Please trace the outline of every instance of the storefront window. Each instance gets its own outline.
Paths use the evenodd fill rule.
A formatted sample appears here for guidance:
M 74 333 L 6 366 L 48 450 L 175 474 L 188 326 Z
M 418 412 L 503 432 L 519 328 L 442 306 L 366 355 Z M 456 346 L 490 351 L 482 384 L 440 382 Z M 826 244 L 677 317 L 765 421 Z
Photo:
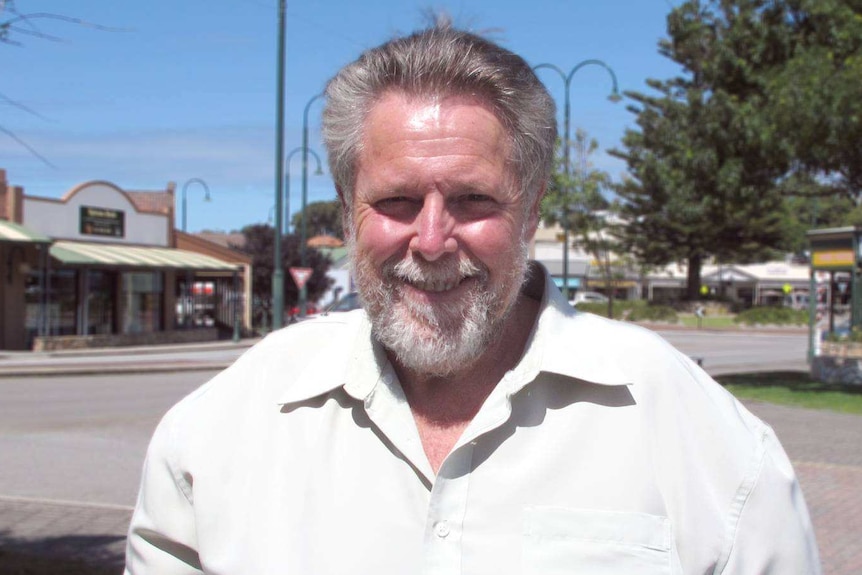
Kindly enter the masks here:
M 49 299 L 50 303 L 48 308 L 49 314 L 50 335 L 77 335 L 77 318 L 78 274 L 76 270 L 68 269 L 52 270 L 51 277 L 51 287 Z
M 156 332 L 162 330 L 163 286 L 163 274 L 156 272 L 128 272 L 122 274 L 121 286 L 120 313 L 122 322 L 121 329 L 123 334 Z
M 87 319 L 86 334 L 110 334 L 115 333 L 115 307 L 114 302 L 116 291 L 116 272 L 97 270 L 90 270 L 87 277 L 88 284 Z

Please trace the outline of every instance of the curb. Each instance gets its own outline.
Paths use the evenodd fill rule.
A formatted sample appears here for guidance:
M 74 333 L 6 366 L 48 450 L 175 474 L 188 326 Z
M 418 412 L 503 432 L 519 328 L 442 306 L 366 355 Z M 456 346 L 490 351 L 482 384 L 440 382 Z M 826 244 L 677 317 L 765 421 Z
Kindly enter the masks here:
M 228 362 L 198 363 L 194 364 L 165 362 L 144 364 L 140 363 L 133 364 L 97 365 L 82 365 L 78 364 L 68 365 L 34 366 L 18 366 L 7 368 L 0 368 L 0 380 L 9 378 L 59 376 L 99 375 L 116 374 L 169 373 L 203 371 L 220 371 L 232 365 L 233 361 Z

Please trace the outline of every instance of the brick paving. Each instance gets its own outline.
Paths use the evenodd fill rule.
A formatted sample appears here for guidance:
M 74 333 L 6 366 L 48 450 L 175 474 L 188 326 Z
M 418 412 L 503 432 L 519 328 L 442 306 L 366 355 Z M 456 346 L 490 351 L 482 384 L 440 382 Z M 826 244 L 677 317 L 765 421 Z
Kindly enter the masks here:
M 747 407 L 775 428 L 796 469 L 812 516 L 825 575 L 862 575 L 862 416 L 848 415 L 750 402 Z M 53 573 L 92 575 L 104 573 L 119 575 L 122 571 L 125 534 L 132 510 L 117 506 L 79 505 L 0 497 L 0 573 L 17 573 L 39 575 Z M 42 571 L 37 569 L 4 569 L 4 554 L 8 560 L 9 554 L 57 558 L 55 568 Z M 63 569 L 64 559 L 80 560 L 94 566 L 93 571 Z

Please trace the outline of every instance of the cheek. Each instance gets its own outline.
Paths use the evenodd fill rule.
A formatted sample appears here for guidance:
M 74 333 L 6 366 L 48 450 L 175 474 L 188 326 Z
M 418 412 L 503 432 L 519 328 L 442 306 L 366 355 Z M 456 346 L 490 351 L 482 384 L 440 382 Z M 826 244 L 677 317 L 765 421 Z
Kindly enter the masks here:
M 521 227 L 511 222 L 499 222 L 485 223 L 473 226 L 464 234 L 464 248 L 480 260 L 493 271 L 498 268 L 509 266 L 520 249 Z
M 376 263 L 382 263 L 397 252 L 404 250 L 409 243 L 409 237 L 401 226 L 391 220 L 372 213 L 368 213 L 358 217 L 355 221 L 355 227 L 356 233 L 355 237 L 357 250 L 368 256 Z

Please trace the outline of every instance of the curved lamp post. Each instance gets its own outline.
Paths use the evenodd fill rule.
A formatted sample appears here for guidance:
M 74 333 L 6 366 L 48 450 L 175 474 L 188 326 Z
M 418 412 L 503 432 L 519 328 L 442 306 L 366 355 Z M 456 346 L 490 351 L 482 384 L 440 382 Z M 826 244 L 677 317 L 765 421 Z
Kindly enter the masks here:
M 316 169 L 313 175 L 323 175 L 322 163 L 318 154 L 311 149 L 301 146 L 294 149 L 286 155 L 285 168 L 286 173 L 285 177 L 284 186 L 285 191 L 284 194 L 284 220 L 285 222 L 283 234 L 289 234 L 290 230 L 290 221 L 289 217 L 290 209 L 290 163 L 294 155 L 299 152 L 306 151 L 314 157 L 316 162 Z M 306 216 L 303 209 L 303 217 Z
M 570 159 L 569 155 L 570 131 L 570 92 L 571 82 L 575 74 L 584 67 L 590 65 L 596 65 L 605 69 L 610 75 L 612 82 L 612 91 L 608 98 L 613 102 L 618 102 L 621 98 L 615 73 L 607 64 L 600 60 L 594 59 L 588 59 L 577 64 L 567 74 L 561 69 L 553 64 L 545 63 L 539 64 L 533 67 L 534 72 L 541 69 L 550 69 L 556 72 L 564 82 L 564 122 L 563 145 L 564 172 L 567 178 L 570 174 Z M 562 292 L 565 298 L 569 300 L 569 287 L 568 283 L 569 277 L 568 247 L 569 239 L 568 204 L 564 201 L 563 208 L 563 228 L 564 234 L 563 257 L 563 285 Z
M 285 176 L 284 181 L 284 212 L 283 217 L 284 223 L 282 227 L 280 217 L 276 217 L 275 234 L 275 244 L 278 248 L 278 259 L 274 262 L 275 268 L 274 275 L 283 279 L 279 290 L 273 292 L 273 329 L 281 328 L 283 322 L 284 300 L 283 278 L 284 274 L 280 248 L 283 236 L 286 232 L 283 228 L 289 231 L 290 194 L 289 190 L 290 174 L 290 162 L 295 154 L 302 151 L 309 152 L 315 157 L 317 164 L 316 174 L 323 174 L 320 158 L 317 153 L 304 147 L 297 147 L 287 154 L 284 161 Z M 270 214 L 281 207 L 275 204 L 270 210 Z M 305 215 L 304 204 L 303 205 L 303 228 Z M 300 295 L 305 291 L 304 285 L 300 291 Z M 301 266 L 305 267 L 305 262 L 303 258 Z M 271 214 L 267 221 L 273 221 Z
M 189 185 L 195 183 L 199 184 L 204 187 L 205 194 L 204 201 L 209 202 L 211 199 L 210 191 L 206 183 L 201 178 L 192 178 L 185 182 L 182 188 L 181 200 L 182 202 L 182 231 L 186 233 L 187 227 L 187 205 L 186 192 Z
M 303 113 L 303 122 L 302 145 L 300 148 L 303 152 L 302 157 L 302 213 L 300 243 L 300 257 L 301 267 L 307 267 L 306 245 L 307 237 L 307 217 L 306 219 L 308 176 L 308 152 L 310 151 L 308 147 L 308 116 L 311 105 L 316 101 L 323 98 L 324 94 L 321 93 L 314 96 L 306 103 Z M 305 317 L 307 312 L 307 290 L 304 285 L 300 290 L 299 297 L 299 313 L 300 317 Z

